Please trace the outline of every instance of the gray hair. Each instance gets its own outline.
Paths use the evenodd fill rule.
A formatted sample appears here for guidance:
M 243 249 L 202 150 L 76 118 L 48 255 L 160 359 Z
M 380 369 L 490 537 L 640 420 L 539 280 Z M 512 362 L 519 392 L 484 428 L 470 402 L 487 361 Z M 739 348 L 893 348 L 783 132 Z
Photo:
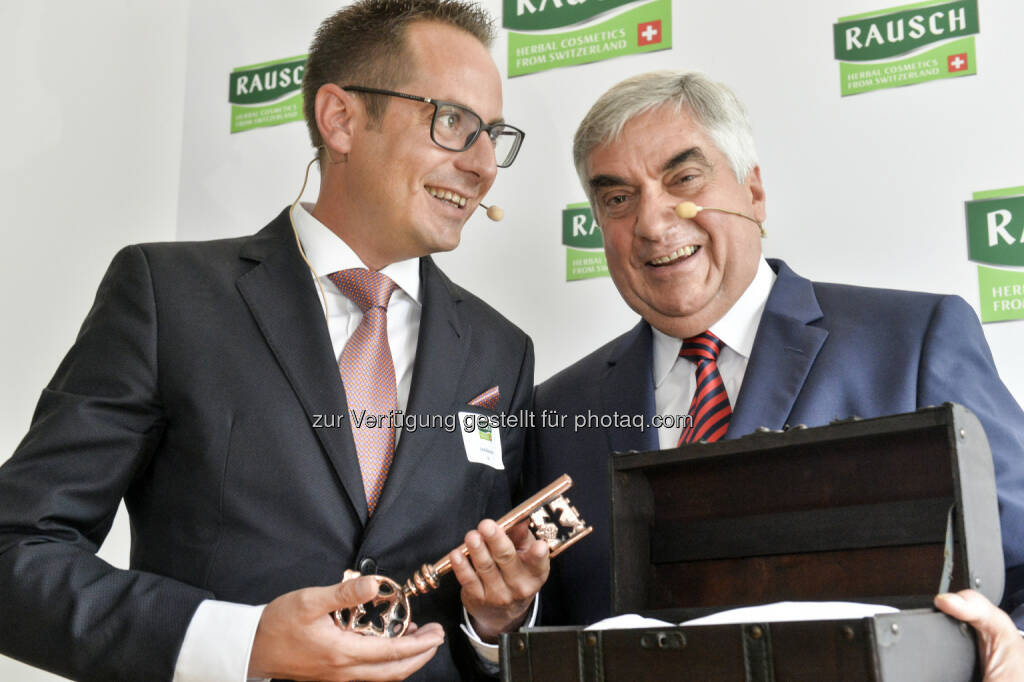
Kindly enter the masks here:
M 694 71 L 655 71 L 631 77 L 613 86 L 598 99 L 581 122 L 574 136 L 573 153 L 575 168 L 589 198 L 591 192 L 587 180 L 587 163 L 590 155 L 596 147 L 616 139 L 630 119 L 662 106 L 670 105 L 680 112 L 685 107 L 726 158 L 739 182 L 744 182 L 748 174 L 757 164 L 757 156 L 750 124 L 745 108 L 733 92 L 723 84 L 712 81 L 702 73 Z

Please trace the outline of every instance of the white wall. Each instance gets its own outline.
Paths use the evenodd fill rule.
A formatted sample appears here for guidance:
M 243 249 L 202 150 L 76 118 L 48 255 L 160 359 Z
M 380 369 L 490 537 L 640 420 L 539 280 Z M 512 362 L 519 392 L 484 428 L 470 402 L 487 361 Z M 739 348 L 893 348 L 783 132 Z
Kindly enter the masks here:
M 0 5 L 0 63 L 5 64 L 5 96 L 0 112 L 0 195 L 4 249 L 0 250 L 0 310 L 3 320 L 0 345 L 0 463 L 8 457 L 26 431 L 36 400 L 76 335 L 103 273 L 116 250 L 127 243 L 175 238 L 184 90 L 187 0 L 152 3 L 106 0 L 5 0 Z M 0 681 L 34 682 L 61 679 L 0 656 Z M 122 515 L 100 554 L 116 565 L 127 565 L 128 529 Z

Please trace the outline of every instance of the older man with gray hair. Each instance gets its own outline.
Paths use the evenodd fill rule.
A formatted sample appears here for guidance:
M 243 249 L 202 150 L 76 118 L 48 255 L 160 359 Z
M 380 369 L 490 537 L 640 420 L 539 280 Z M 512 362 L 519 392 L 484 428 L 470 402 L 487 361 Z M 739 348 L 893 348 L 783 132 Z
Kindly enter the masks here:
M 855 415 L 865 418 L 907 412 L 948 401 L 961 403 L 977 414 L 986 429 L 995 464 L 1007 575 L 1004 606 L 1020 627 L 1024 613 L 1024 414 L 999 378 L 975 312 L 959 297 L 812 282 L 796 274 L 782 260 L 764 259 L 761 247 L 767 199 L 747 114 L 732 90 L 695 72 L 653 72 L 626 79 L 601 96 L 583 120 L 575 136 L 574 162 L 602 233 L 610 274 L 623 299 L 643 318 L 633 328 L 537 387 L 535 409 L 573 415 L 583 413 L 645 415 L 644 427 L 657 415 L 689 415 L 693 420 L 641 428 L 619 421 L 599 429 L 545 428 L 534 433 L 530 473 L 536 483 L 567 471 L 576 483 L 573 500 L 593 518 L 607 518 L 609 510 L 606 452 L 664 449 L 688 442 L 740 437 L 762 426 L 777 430 L 791 424 L 821 425 Z M 579 546 L 573 559 L 554 566 L 543 595 L 544 623 L 586 624 L 611 615 L 609 528 L 595 527 L 594 538 Z

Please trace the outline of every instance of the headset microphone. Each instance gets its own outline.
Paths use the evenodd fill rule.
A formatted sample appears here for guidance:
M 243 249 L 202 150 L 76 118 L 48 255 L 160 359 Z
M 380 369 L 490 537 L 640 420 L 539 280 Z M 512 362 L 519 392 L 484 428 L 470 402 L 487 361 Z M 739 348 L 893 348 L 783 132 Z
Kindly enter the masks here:
M 487 206 L 481 203 L 477 206 L 486 209 L 486 214 L 488 218 L 495 222 L 498 222 L 502 220 L 504 216 L 504 210 L 499 206 L 495 205 Z
M 289 208 L 288 214 L 296 244 L 300 255 L 312 274 L 320 294 L 324 310 L 325 320 L 329 323 L 327 307 L 327 299 L 318 275 L 306 255 L 294 224 L 293 213 L 301 198 L 308 182 L 310 169 L 314 163 L 318 160 L 318 156 L 314 156 L 306 166 L 303 183 L 298 195 Z M 497 222 L 503 220 L 504 212 L 500 206 L 495 205 L 487 206 L 479 203 L 479 207 L 486 208 L 486 215 L 493 221 Z M 326 151 L 330 164 L 345 162 L 343 160 L 335 161 L 331 155 L 329 149 L 321 145 L 318 150 L 322 149 Z
M 709 207 L 702 207 L 690 201 L 686 201 L 677 205 L 674 210 L 677 216 L 682 219 L 693 219 L 700 212 L 704 210 L 716 211 L 738 216 L 746 219 L 758 226 L 762 237 L 766 236 L 766 230 L 760 222 L 751 217 L 741 213 L 725 209 Z

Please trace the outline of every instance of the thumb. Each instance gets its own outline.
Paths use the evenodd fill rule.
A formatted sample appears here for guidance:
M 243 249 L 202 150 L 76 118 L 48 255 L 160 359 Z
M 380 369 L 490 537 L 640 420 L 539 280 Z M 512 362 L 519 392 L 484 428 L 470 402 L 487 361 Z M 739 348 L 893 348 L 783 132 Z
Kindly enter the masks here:
M 960 620 L 967 620 L 973 616 L 973 611 L 962 597 L 955 593 L 946 593 L 936 595 L 933 600 L 934 605 L 942 611 Z
M 307 613 L 318 616 L 322 614 L 368 602 L 376 596 L 378 590 L 376 581 L 371 577 L 363 576 L 358 578 L 344 580 L 337 584 L 328 586 L 307 588 L 300 590 L 303 598 L 301 602 L 303 608 Z
M 342 608 L 354 606 L 371 601 L 378 593 L 378 583 L 372 576 L 362 576 L 355 579 L 344 580 L 333 587 L 333 592 L 329 610 L 336 610 Z
M 982 595 L 972 590 L 963 590 L 957 593 L 940 594 L 935 597 L 934 602 L 939 609 L 956 618 L 970 624 L 980 631 L 986 634 L 995 634 L 1003 622 L 1004 617 L 1008 619 L 1002 611 L 997 609 Z

